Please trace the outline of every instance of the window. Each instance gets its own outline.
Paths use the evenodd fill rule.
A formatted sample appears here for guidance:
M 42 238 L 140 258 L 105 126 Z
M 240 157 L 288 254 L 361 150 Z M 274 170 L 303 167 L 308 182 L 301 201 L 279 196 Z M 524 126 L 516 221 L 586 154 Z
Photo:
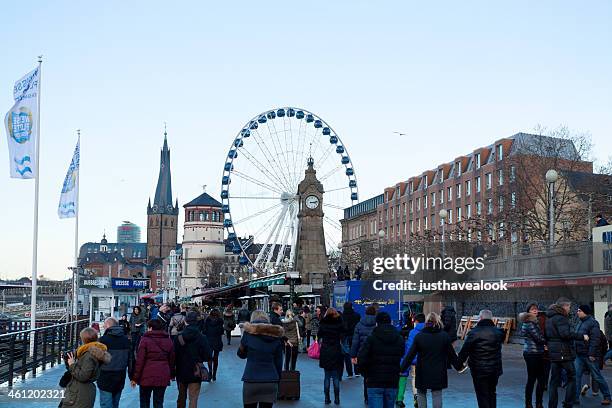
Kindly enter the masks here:
M 476 213 L 479 217 L 482 213 L 481 202 L 477 202 L 475 203 L 476 205 Z
M 487 214 L 492 214 L 493 212 L 493 201 L 490 197 L 488 200 L 487 198 Z
M 476 176 L 475 183 L 476 193 L 480 193 L 481 191 L 481 178 L 479 175 L 477 178 Z
M 400 197 L 400 187 L 397 187 L 396 189 L 396 193 L 395 197 L 397 201 Z
M 462 208 L 461 207 L 457 207 L 456 210 L 457 218 L 457 222 L 460 222 L 462 220 L 462 216 L 461 212 Z
M 466 218 L 471 218 L 471 204 L 467 204 L 466 207 Z
M 459 162 L 456 162 L 456 171 L 455 176 L 460 176 L 462 172 L 461 170 L 462 170 L 461 166 L 461 162 L 457 161 Z
M 475 156 L 476 165 L 476 169 L 479 169 L 481 166 L 481 155 L 480 153 L 476 153 Z
M 452 199 L 452 187 L 448 187 L 447 189 L 447 193 L 448 201 L 450 202 Z
M 414 234 L 414 223 L 412 220 L 409 222 L 410 226 L 410 233 L 413 234 Z
M 432 192 L 431 195 L 431 205 L 433 208 L 436 204 L 436 192 Z
M 394 217 L 394 207 L 391 207 L 391 214 L 390 218 L 393 219 Z
M 409 213 L 412 214 L 414 209 L 414 204 L 412 200 L 410 200 L 409 203 Z
M 466 196 L 470 196 L 471 194 L 471 180 L 467 180 L 465 183 L 465 194 Z
M 156 271 L 156 276 L 159 277 L 161 276 L 161 271 L 159 270 Z
M 461 184 L 459 183 L 460 184 L 456 184 L 456 196 L 458 199 L 461 198 Z
M 424 229 L 428 229 L 428 218 L 426 217 L 424 217 L 423 220 Z
M 497 144 L 497 160 L 500 161 L 502 160 L 503 156 L 503 145 L 499 144 L 498 146 Z
M 427 202 L 428 200 L 427 201 L 427 197 L 428 199 L 427 194 L 424 194 L 423 199 L 423 208 L 426 209 L 427 207 Z
M 405 219 L 406 216 L 406 203 L 404 203 L 406 202 L 402 203 L 402 212 Z
M 435 213 L 432 213 L 430 216 L 430 224 L 433 228 L 435 225 Z
M 503 211 L 504 201 L 504 200 L 503 196 L 499 196 L 499 200 L 498 198 L 499 204 L 499 211 Z
M 513 209 L 516 207 L 516 192 L 512 192 L 511 195 L 511 205 Z
M 514 182 L 516 177 L 516 170 L 514 165 L 513 164 L 510 168 L 510 182 Z
M 161 281 L 162 280 L 158 279 L 156 281 L 157 286 L 160 286 L 161 285 Z
M 503 171 L 504 170 L 500 169 L 498 171 L 498 183 L 500 186 L 503 185 Z
M 442 188 L 439 192 L 439 196 L 440 200 L 439 203 L 442 204 L 444 203 L 444 191 Z
M 419 211 L 420 209 L 420 197 L 416 199 L 416 210 Z
M 491 189 L 492 185 L 492 175 L 491 173 L 487 173 L 485 176 L 486 180 L 486 188 L 487 190 Z
M 417 232 L 420 232 L 420 218 L 417 218 L 417 226 L 416 228 Z
M 449 209 L 447 212 L 448 219 L 448 223 L 451 224 L 452 224 L 453 220 L 453 213 L 452 209 Z
M 409 185 L 409 189 L 411 193 L 414 191 L 414 185 L 413 181 L 410 181 Z

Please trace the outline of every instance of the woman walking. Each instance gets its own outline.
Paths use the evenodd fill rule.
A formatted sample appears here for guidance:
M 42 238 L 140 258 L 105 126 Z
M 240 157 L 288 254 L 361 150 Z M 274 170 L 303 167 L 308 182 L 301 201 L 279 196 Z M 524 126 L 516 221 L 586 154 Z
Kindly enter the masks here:
M 83 345 L 78 348 L 74 357 L 73 353 L 67 353 L 66 363 L 71 376 L 70 381 L 66 387 L 64 397 L 61 402 L 60 407 L 67 408 L 93 408 L 96 396 L 96 388 L 94 384 L 99 375 L 101 364 L 110 363 L 111 357 L 106 346 L 98 341 L 98 332 L 91 327 L 87 327 L 80 332 L 80 337 Z
M 241 359 L 247 359 L 242 378 L 243 384 L 243 404 L 245 408 L 271 408 L 275 402 L 282 368 L 283 337 L 284 333 L 283 328 L 277 325 L 270 324 L 268 314 L 261 310 L 254 310 L 251 315 L 251 322 L 243 324 L 244 333 L 241 339 L 237 354 Z
M 138 348 L 141 337 L 144 333 L 146 329 L 146 317 L 142 310 L 140 306 L 134 306 L 133 309 L 132 314 L 129 321 L 130 325 L 131 340 L 133 353 L 137 353 Z
M 433 407 L 442 408 L 442 390 L 448 387 L 448 369 L 447 365 L 449 361 L 458 371 L 462 368 L 458 363 L 458 357 L 452 345 L 452 341 L 448 334 L 443 329 L 443 325 L 439 316 L 433 312 L 428 314 L 425 320 L 425 326 L 420 333 L 416 335 L 408 352 L 404 357 L 399 370 L 403 372 L 407 370 L 418 354 L 416 361 L 416 376 L 415 383 L 417 390 L 418 408 L 427 408 L 427 390 L 431 390 Z
M 231 346 L 231 333 L 236 326 L 235 316 L 234 314 L 232 305 L 228 305 L 225 310 L 223 314 L 223 328 L 225 332 L 227 340 L 227 344 Z
M 543 408 L 543 395 L 546 383 L 545 360 L 544 362 L 546 340 L 538 324 L 537 317 L 539 312 L 537 303 L 533 302 L 527 306 L 526 312 L 519 313 L 519 322 L 521 322 L 521 335 L 524 339 L 523 351 L 523 355 L 527 368 L 527 382 L 525 386 L 525 408 L 533 408 L 532 401 L 533 391 L 535 385 L 536 403 L 536 408 Z
M 312 335 L 312 315 L 308 306 L 304 306 L 302 313 L 302 315 L 304 319 L 304 332 L 305 330 L 304 336 L 306 340 L 306 348 L 310 348 L 310 339 Z
M 218 309 L 213 309 L 205 320 L 204 327 L 204 332 L 212 351 L 211 359 L 208 362 L 209 371 L 211 376 L 211 381 L 216 381 L 219 359 L 219 354 L 223 348 L 223 343 L 222 338 L 224 331 L 224 321 L 221 317 Z
M 139 387 L 140 408 L 150 408 L 151 395 L 153 395 L 153 408 L 162 408 L 166 389 L 174 375 L 174 371 L 175 355 L 173 343 L 168 334 L 164 329 L 163 324 L 160 320 L 156 319 L 148 321 L 148 330 L 142 337 L 139 347 L 131 385 L 134 388 L 138 383 Z
M 298 348 L 300 339 L 298 319 L 294 315 L 293 311 L 288 310 L 282 320 L 284 330 L 286 339 L 285 348 L 285 355 L 284 370 L 296 370 L 296 363 L 299 350 Z
M 318 337 L 321 343 L 319 366 L 324 369 L 324 390 L 325 404 L 331 404 L 330 393 L 330 382 L 333 382 L 334 394 L 334 404 L 340 405 L 340 379 L 344 365 L 344 356 L 341 343 L 345 333 L 343 322 L 339 313 L 333 308 L 328 308 L 320 322 L 318 330 Z

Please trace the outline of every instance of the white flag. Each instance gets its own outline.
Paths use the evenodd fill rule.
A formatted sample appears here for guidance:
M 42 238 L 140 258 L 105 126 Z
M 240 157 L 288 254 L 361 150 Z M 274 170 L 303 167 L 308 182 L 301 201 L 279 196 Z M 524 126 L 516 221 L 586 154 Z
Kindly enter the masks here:
M 78 204 L 78 178 L 80 159 L 80 138 L 74 152 L 73 157 L 67 172 L 62 188 L 58 210 L 59 218 L 75 218 Z
M 36 173 L 36 142 L 39 129 L 38 118 L 38 114 L 39 68 L 36 68 L 14 84 L 14 97 L 15 103 L 11 109 L 6 115 L 5 120 L 5 126 L 7 131 L 10 169 L 10 177 L 15 178 L 27 179 L 34 178 Z

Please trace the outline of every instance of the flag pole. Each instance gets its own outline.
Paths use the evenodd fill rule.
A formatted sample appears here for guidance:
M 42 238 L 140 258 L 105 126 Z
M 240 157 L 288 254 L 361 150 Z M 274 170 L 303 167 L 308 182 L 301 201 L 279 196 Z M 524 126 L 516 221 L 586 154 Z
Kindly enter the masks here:
M 41 130 L 40 121 L 41 82 L 42 76 L 42 56 L 38 56 L 38 75 L 37 98 L 37 120 L 36 151 L 35 182 L 34 218 L 33 237 L 32 277 L 31 288 L 31 304 L 30 329 L 36 329 L 37 286 L 37 262 L 38 242 L 39 188 L 39 184 L 40 164 L 39 160 L 40 154 L 40 134 Z M 33 357 L 34 349 L 34 345 L 35 337 L 34 332 L 30 332 L 30 347 L 29 354 Z
M 73 280 L 74 278 L 73 295 L 73 307 L 72 313 L 75 319 L 76 319 L 78 312 L 78 280 L 79 276 L 78 265 L 79 247 L 78 243 L 79 223 L 79 190 L 80 168 L 80 128 L 77 131 L 78 136 L 79 156 L 79 167 L 77 171 L 76 182 L 76 199 L 75 222 L 74 256 L 74 266 L 75 264 Z

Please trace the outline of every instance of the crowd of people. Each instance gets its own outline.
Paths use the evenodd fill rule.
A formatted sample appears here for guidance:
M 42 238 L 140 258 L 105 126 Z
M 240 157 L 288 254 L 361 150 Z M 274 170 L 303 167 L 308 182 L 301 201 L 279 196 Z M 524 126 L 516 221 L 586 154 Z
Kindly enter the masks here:
M 61 407 L 92 408 L 98 391 L 100 408 L 117 408 L 127 379 L 132 387 L 139 387 L 140 407 L 162 408 L 167 387 L 175 380 L 178 388 L 177 408 L 196 408 L 202 382 L 216 382 L 219 368 L 219 356 L 225 344 L 231 345 L 233 330 L 239 325 L 241 334 L 236 356 L 244 360 L 242 403 L 247 408 L 271 408 L 279 396 L 279 384 L 285 371 L 297 371 L 298 355 L 316 346 L 319 366 L 322 370 L 324 404 L 340 404 L 341 384 L 344 374 L 348 378 L 363 377 L 363 399 L 370 408 L 426 407 L 428 391 L 434 408 L 442 407 L 443 390 L 449 387 L 448 369 L 453 368 L 462 373 L 469 368 L 479 408 L 496 407 L 497 384 L 502 372 L 502 345 L 505 335 L 494 323 L 490 310 L 481 310 L 477 325 L 469 331 L 460 348 L 455 349 L 457 326 L 456 311 L 448 305 L 438 314 L 434 312 L 411 314 L 402 330 L 392 325 L 391 316 L 375 304 L 367 307 L 363 316 L 354 311 L 351 303 L 345 303 L 341 311 L 331 307 L 294 305 L 285 310 L 281 304 L 273 302 L 270 314 L 259 310 L 251 311 L 245 306 L 236 311 L 231 304 L 222 310 L 163 304 L 159 309 L 134 306 L 130 317 L 104 319 L 102 334 L 90 326 L 81 332 L 82 345 L 74 352 L 64 355 L 67 369 L 59 384 L 67 389 Z M 526 365 L 525 408 L 543 408 L 544 393 L 548 391 L 548 408 L 558 407 L 558 387 L 566 388 L 562 407 L 572 407 L 591 387 L 593 395 L 602 394 L 602 405 L 610 405 L 610 390 L 601 372 L 605 360 L 612 359 L 612 347 L 608 352 L 608 342 L 612 340 L 612 304 L 605 316 L 605 334 L 601 330 L 588 304 L 577 307 L 575 327 L 570 320 L 571 302 L 561 297 L 543 313 L 536 302 L 530 303 L 519 317 L 519 333 L 523 340 L 523 355 Z M 591 381 L 583 381 L 583 374 L 589 374 Z

